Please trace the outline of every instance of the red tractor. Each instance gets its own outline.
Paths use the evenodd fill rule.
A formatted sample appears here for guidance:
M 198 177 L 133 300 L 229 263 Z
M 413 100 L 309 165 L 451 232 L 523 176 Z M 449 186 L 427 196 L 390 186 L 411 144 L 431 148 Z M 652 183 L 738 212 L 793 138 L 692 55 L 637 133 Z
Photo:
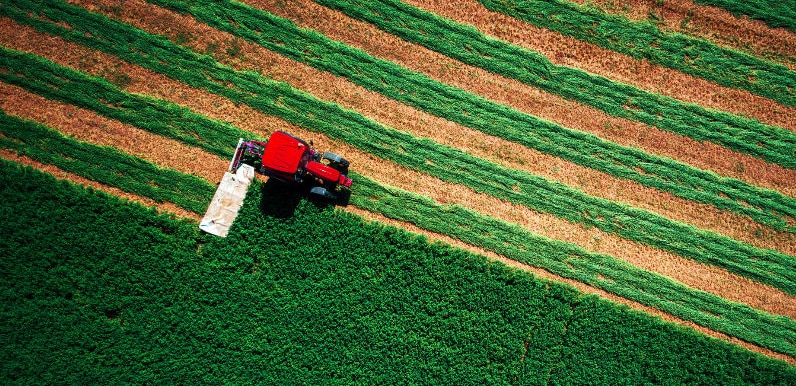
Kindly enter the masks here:
M 306 184 L 310 193 L 330 199 L 335 199 L 340 192 L 340 187 L 350 188 L 352 181 L 347 175 L 349 162 L 336 154 L 328 152 L 322 154 L 312 148 L 310 144 L 285 132 L 278 131 L 273 133 L 267 142 L 253 140 L 247 141 L 240 139 L 228 170 L 224 175 L 199 227 L 206 232 L 223 237 L 226 236 L 243 202 L 247 190 L 257 171 L 270 177 L 291 184 Z
M 259 172 L 268 176 L 287 183 L 306 184 L 311 186 L 310 193 L 329 198 L 334 199 L 339 186 L 349 188 L 353 181 L 347 177 L 349 162 L 338 155 L 330 152 L 321 153 L 312 148 L 310 144 L 292 135 L 281 131 L 273 133 L 267 142 L 251 140 L 247 141 L 240 140 L 233 158 L 230 169 L 234 172 L 244 160 L 248 160 Z

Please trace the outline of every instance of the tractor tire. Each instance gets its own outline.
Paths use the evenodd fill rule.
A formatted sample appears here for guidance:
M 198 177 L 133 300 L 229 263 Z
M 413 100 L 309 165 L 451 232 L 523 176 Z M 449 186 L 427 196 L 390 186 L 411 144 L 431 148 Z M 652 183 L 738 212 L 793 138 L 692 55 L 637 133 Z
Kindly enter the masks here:
M 323 159 L 328 159 L 331 163 L 335 163 L 340 165 L 344 168 L 348 168 L 350 162 L 346 160 L 340 156 L 334 153 L 329 152 L 325 152 L 323 156 Z
M 332 192 L 325 188 L 321 187 L 314 187 L 310 189 L 310 193 L 316 195 L 330 199 L 335 199 L 336 195 Z

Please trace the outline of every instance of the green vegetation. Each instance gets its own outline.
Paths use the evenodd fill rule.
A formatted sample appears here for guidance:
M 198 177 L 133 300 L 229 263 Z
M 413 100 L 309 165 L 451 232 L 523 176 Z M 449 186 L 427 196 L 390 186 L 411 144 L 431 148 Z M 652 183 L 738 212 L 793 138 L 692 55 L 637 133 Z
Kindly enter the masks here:
M 796 217 L 796 200 L 766 189 L 762 189 L 735 179 L 725 178 L 669 159 L 648 154 L 640 150 L 609 142 L 587 133 L 569 129 L 518 111 L 433 80 L 420 73 L 410 71 L 391 62 L 375 58 L 362 51 L 328 39 L 314 32 L 300 29 L 288 21 L 244 5 L 231 3 L 224 7 L 218 3 L 210 3 L 184 8 L 172 2 L 150 0 L 178 11 L 187 12 L 214 27 L 243 37 L 290 58 L 347 78 L 353 82 L 401 102 L 491 135 L 503 138 L 611 175 L 632 180 L 646 186 L 669 192 L 679 197 L 712 205 L 746 215 L 760 223 L 780 230 L 795 231 L 782 217 Z
M 520 227 L 489 218 L 456 206 L 451 207 L 441 206 L 426 198 L 381 186 L 363 176 L 353 175 L 356 180 L 354 205 L 413 223 L 425 229 L 455 237 L 469 243 L 585 283 L 727 334 L 782 352 L 796 352 L 790 341 L 796 338 L 796 327 L 788 318 L 778 318 L 689 288 L 662 277 L 626 264 L 610 256 L 590 254 L 572 245 L 554 241 L 529 233 Z M 119 168 L 132 162 L 111 161 L 119 158 L 137 160 L 114 151 L 75 141 L 41 126 L 6 116 L 9 131 L 17 124 L 32 127 L 21 131 L 35 144 L 27 144 L 23 149 L 41 161 L 58 165 L 87 164 L 84 160 L 101 160 L 97 165 L 81 168 L 70 168 L 72 172 L 145 196 L 160 197 L 150 191 L 149 179 L 154 175 L 164 175 L 170 183 L 159 189 L 170 189 L 168 199 L 183 203 L 179 187 L 196 183 L 197 178 L 166 170 L 159 170 L 146 162 L 148 173 Z M 5 57 L 16 59 L 6 67 L 16 74 L 23 69 L 30 72 L 19 78 L 8 76 L 9 81 L 30 86 L 35 84 L 37 90 L 53 90 L 43 79 L 39 66 L 59 74 L 59 79 L 81 79 L 75 86 L 83 90 L 96 90 L 104 81 L 30 55 L 9 51 Z M 107 99 L 124 101 L 135 96 L 107 86 L 102 93 L 80 94 L 75 102 L 88 106 L 96 105 L 87 95 L 103 101 Z M 204 182 L 192 192 L 196 198 L 184 207 L 201 214 L 213 190 Z M 215 133 L 201 130 L 196 138 L 174 130 L 171 137 L 179 139 L 187 137 L 200 144 L 206 144 Z M 98 178 L 95 172 L 108 173 L 110 168 L 117 175 L 123 175 L 137 184 L 131 189 L 116 178 Z M 162 127 L 177 127 L 181 114 L 162 115 Z M 169 112 L 180 107 L 161 100 L 151 99 L 149 103 Z M 212 127 L 216 122 L 197 114 L 195 124 L 201 127 Z M 69 161 L 63 160 L 62 151 L 74 147 L 92 149 L 84 153 L 68 152 Z M 49 136 L 57 140 L 54 145 L 35 147 Z M 136 110 L 129 110 L 129 119 L 147 119 L 148 115 L 136 116 Z M 71 100 L 69 93 L 58 94 L 44 93 Z M 229 145 L 221 151 L 226 154 L 233 149 Z M 249 138 L 250 133 L 241 132 L 242 136 Z M 414 203 L 407 209 L 406 202 Z
M 25 88 L 49 99 L 56 100 L 94 111 L 103 116 L 138 127 L 155 134 L 175 139 L 225 158 L 231 156 L 232 152 L 228 145 L 237 138 L 252 135 L 244 132 L 227 123 L 209 119 L 186 108 L 141 94 L 126 93 L 105 79 L 91 76 L 57 64 L 30 54 L 20 52 L 0 46 L 0 68 L 7 70 L 0 73 L 0 80 Z
M 623 237 L 705 263 L 712 264 L 780 289 L 790 294 L 796 293 L 796 261 L 790 256 L 771 250 L 764 250 L 648 212 L 607 200 L 586 195 L 579 191 L 526 173 L 502 167 L 457 150 L 386 127 L 353 112 L 252 72 L 239 72 L 214 61 L 209 57 L 196 54 L 165 39 L 66 4 L 56 3 L 70 12 L 61 12 L 54 8 L 39 10 L 53 21 L 67 22 L 70 28 L 31 18 L 3 6 L 3 11 L 24 22 L 115 55 L 200 89 L 204 89 L 306 128 L 347 143 L 361 150 L 446 181 L 467 186 L 478 192 L 484 193 L 571 221 L 586 224 Z
M 761 20 L 771 27 L 784 27 L 796 33 L 796 4 L 791 0 L 755 0 L 741 1 L 719 0 L 694 0 L 695 3 L 720 7 L 727 10 L 736 16 L 748 15 L 751 18 Z
M 343 12 L 350 16 L 373 24 L 384 31 L 466 63 L 602 110 L 611 115 L 638 121 L 700 141 L 709 141 L 739 152 L 743 152 L 787 168 L 796 168 L 796 133 L 724 112 L 708 109 L 624 84 L 574 68 L 554 65 L 545 57 L 539 53 L 488 37 L 471 26 L 460 24 L 394 0 L 362 1 L 316 0 L 321 4 Z M 782 86 L 792 87 L 785 95 L 792 95 L 796 89 L 796 79 L 782 79 Z
M 195 213 L 204 213 L 208 202 L 214 193 L 215 187 L 201 178 L 176 172 L 170 169 L 164 169 L 144 160 L 121 152 L 111 147 L 99 146 L 73 139 L 40 124 L 5 114 L 0 111 L 0 148 L 10 149 L 35 160 L 110 186 L 116 187 L 124 191 L 151 198 L 157 202 L 169 202 Z
M 423 229 L 449 236 L 507 257 L 589 285 L 660 310 L 669 314 L 770 349 L 790 355 L 796 355 L 796 321 L 784 316 L 775 316 L 755 310 L 746 305 L 731 302 L 711 294 L 696 290 L 655 273 L 638 268 L 612 256 L 589 252 L 573 244 L 549 239 L 532 233 L 518 225 L 504 222 L 456 205 L 441 205 L 426 197 L 376 183 L 361 176 L 355 176 L 356 182 L 350 204 L 396 219 L 412 223 Z
M 481 4 L 493 11 L 500 12 L 539 27 L 549 29 L 635 58 L 639 58 L 729 87 L 743 89 L 790 106 L 796 106 L 796 74 L 785 66 L 763 60 L 751 55 L 717 45 L 704 39 L 687 36 L 679 33 L 669 33 L 662 31 L 650 21 L 632 21 L 623 16 L 607 14 L 593 7 L 583 6 L 563 0 L 526 0 L 522 1 L 492 0 L 478 0 Z
M 796 368 L 591 296 L 583 296 L 563 285 L 546 282 L 478 256 L 361 219 L 341 211 L 300 200 L 289 217 L 271 215 L 273 209 L 281 210 L 292 195 L 275 185 L 254 183 L 264 194 L 250 194 L 228 239 L 198 234 L 195 223 L 178 220 L 92 190 L 81 188 L 31 169 L 0 160 L 1 223 L 0 255 L 2 294 L 0 331 L 3 347 L 0 375 L 5 383 L 193 383 L 282 384 L 300 381 L 312 384 L 346 383 L 535 384 L 562 379 L 575 383 L 644 383 L 664 380 L 671 383 L 786 384 L 796 382 Z

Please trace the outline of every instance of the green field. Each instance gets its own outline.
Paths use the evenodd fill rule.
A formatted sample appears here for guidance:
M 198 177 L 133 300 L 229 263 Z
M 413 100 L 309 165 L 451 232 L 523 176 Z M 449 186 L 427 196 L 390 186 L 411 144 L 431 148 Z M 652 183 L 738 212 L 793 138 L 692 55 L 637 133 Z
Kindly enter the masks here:
M 796 326 L 790 303 L 796 296 L 796 258 L 764 235 L 796 243 L 796 199 L 786 192 L 796 181 L 784 181 L 782 189 L 764 186 L 577 130 L 448 84 L 351 44 L 346 44 L 254 4 L 231 1 L 76 2 L 11 0 L 0 3 L 0 26 L 31 29 L 46 49 L 66 41 L 186 86 L 187 99 L 206 95 L 266 117 L 350 148 L 380 163 L 538 215 L 574 224 L 586 235 L 594 230 L 726 275 L 727 279 L 764 288 L 776 298 L 741 302 L 720 296 L 722 283 L 690 285 L 591 247 L 600 240 L 563 240 L 500 218 L 494 208 L 479 208 L 413 191 L 353 162 L 350 196 L 336 206 L 275 182 L 255 181 L 227 239 L 200 233 L 196 220 L 170 215 L 0 159 L 0 221 L 3 286 L 3 383 L 468 384 L 795 384 Z M 398 1 L 316 1 L 350 24 L 361 22 L 419 47 L 626 120 L 722 147 L 788 172 L 796 166 L 796 135 L 792 130 L 693 104 L 571 67 L 557 66 L 542 54 L 487 35 L 470 26 Z M 273 77 L 269 68 L 243 69 L 229 63 L 229 56 L 247 62 L 237 46 L 202 52 L 189 45 L 197 35 L 184 22 L 147 21 L 162 29 L 183 29 L 174 38 L 121 20 L 127 7 L 189 17 L 196 23 L 328 74 L 336 81 L 376 93 L 388 101 L 473 130 L 485 140 L 494 137 L 624 181 L 744 219 L 746 232 L 760 237 L 753 243 L 603 196 L 432 140 Z M 244 129 L 238 116 L 220 119 L 169 98 L 132 91 L 127 85 L 145 81 L 137 72 L 111 74 L 58 56 L 19 49 L 20 42 L 0 46 L 0 82 L 51 101 L 72 105 L 214 158 L 230 158 L 237 138 L 260 139 L 275 127 Z M 544 28 L 728 87 L 742 89 L 793 107 L 792 70 L 697 37 L 665 34 L 651 26 L 563 1 L 479 1 L 485 6 Z M 116 146 L 104 146 L 62 132 L 45 117 L 29 116 L 17 107 L 0 108 L 0 150 L 154 202 L 172 204 L 195 215 L 203 215 L 218 182 L 184 172 L 181 166 L 130 155 L 122 137 Z M 351 214 L 347 207 L 387 217 L 545 271 L 682 321 L 675 323 L 410 232 Z M 743 75 L 753 67 L 758 79 L 750 84 Z M 629 43 L 637 36 L 649 50 Z M 685 63 L 682 55 L 704 59 Z
M 142 206 L 56 180 L 37 171 L 3 161 L 2 166 L 3 221 L 0 248 L 3 277 L 3 379 L 23 383 L 293 383 L 439 383 L 474 384 L 603 383 L 661 381 L 680 383 L 742 382 L 788 384 L 796 381 L 794 368 L 592 296 L 585 296 L 564 285 L 543 281 L 472 254 L 414 236 L 402 230 L 373 223 L 328 206 L 301 199 L 282 185 L 256 183 L 248 198 L 227 240 L 200 233 L 194 223 L 158 214 Z M 283 214 L 285 200 L 296 204 L 289 218 Z

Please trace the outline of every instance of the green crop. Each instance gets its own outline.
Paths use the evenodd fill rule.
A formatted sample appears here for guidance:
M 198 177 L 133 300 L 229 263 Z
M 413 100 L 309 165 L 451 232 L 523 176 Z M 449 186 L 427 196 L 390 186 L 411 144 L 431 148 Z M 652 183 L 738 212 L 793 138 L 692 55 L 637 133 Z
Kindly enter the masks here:
M 3 7 L 3 11 L 35 26 L 115 55 L 200 89 L 204 89 L 306 128 L 347 143 L 361 150 L 446 181 L 464 185 L 481 192 L 574 222 L 578 222 L 701 262 L 715 265 L 780 289 L 790 294 L 796 293 L 796 262 L 790 256 L 771 250 L 759 249 L 733 239 L 670 220 L 653 213 L 587 195 L 577 190 L 523 172 L 505 168 L 454 149 L 384 126 L 353 112 L 252 72 L 237 71 L 214 61 L 210 57 L 196 54 L 165 39 L 75 7 L 60 3 L 53 3 L 69 12 L 48 8 L 38 11 L 63 22 L 68 22 L 70 29 L 48 22 L 34 20 Z
M 192 6 L 186 9 L 172 2 L 151 1 L 182 12 L 189 11 L 196 17 L 212 26 L 248 39 L 290 58 L 347 78 L 355 83 L 432 114 L 573 162 L 577 164 L 671 193 L 682 198 L 712 205 L 746 215 L 760 223 L 781 230 L 794 231 L 782 217 L 796 217 L 796 201 L 771 190 L 759 188 L 736 179 L 724 178 L 664 157 L 654 156 L 637 149 L 609 142 L 590 134 L 565 128 L 433 80 L 420 73 L 410 71 L 391 62 L 375 58 L 362 51 L 328 39 L 312 31 L 299 29 L 288 21 L 247 6 L 233 3 L 225 7 L 215 2 Z
M 661 31 L 656 25 L 648 21 L 632 21 L 623 16 L 607 14 L 590 6 L 584 6 L 561 0 L 532 0 L 514 1 L 478 0 L 488 9 L 506 14 L 539 27 L 549 29 L 621 53 L 667 67 L 729 87 L 746 90 L 789 106 L 796 106 L 796 74 L 785 66 L 760 59 L 751 55 L 717 45 L 709 41 L 681 34 Z
M 658 274 L 638 268 L 612 256 L 588 252 L 575 245 L 546 238 L 532 233 L 518 225 L 491 218 L 457 205 L 441 205 L 426 197 L 376 183 L 356 174 L 350 204 L 396 219 L 409 222 L 423 229 L 449 236 L 507 257 L 592 286 L 723 333 L 791 356 L 796 355 L 796 322 L 788 317 L 770 315 L 743 304 L 731 302 L 717 296 L 693 289 Z
M 40 162 L 53 165 L 65 171 L 132 193 L 150 198 L 158 202 L 166 201 L 196 213 L 203 213 L 215 189 L 213 185 L 198 177 L 184 174 L 158 167 L 151 163 L 121 152 L 111 147 L 104 147 L 76 140 L 40 124 L 5 114 L 0 109 L 0 147 L 11 150 Z
M 696 4 L 710 5 L 724 8 L 736 16 L 748 15 L 750 18 L 761 20 L 771 27 L 785 27 L 796 34 L 796 5 L 792 1 L 772 0 L 756 0 L 740 1 L 718 0 L 694 0 Z
M 363 176 L 353 175 L 357 182 L 353 204 L 413 223 L 423 228 L 456 237 L 464 241 L 548 270 L 565 277 L 572 278 L 722 332 L 780 351 L 789 352 L 789 346 L 782 343 L 794 328 L 742 305 L 733 305 L 723 300 L 688 288 L 646 271 L 635 268 L 608 256 L 589 254 L 571 245 L 546 239 L 529 233 L 516 226 L 511 226 L 458 207 L 441 207 L 424 198 L 396 190 L 387 190 Z M 124 190 L 161 201 L 165 198 L 199 214 L 212 194 L 212 187 L 196 177 L 158 168 L 140 160 L 112 150 L 76 141 L 35 123 L 8 116 L 2 116 L 4 144 L 40 161 L 53 164 L 88 178 L 119 187 Z M 56 67 L 51 68 L 65 77 L 72 76 L 69 69 Z M 149 181 L 154 178 L 164 186 L 154 189 Z M 187 191 L 194 199 L 186 204 L 182 194 Z M 152 100 L 165 108 L 172 108 L 167 102 Z M 33 71 L 37 68 L 27 62 L 20 63 Z M 412 202 L 409 212 L 400 203 Z M 755 331 L 768 331 L 765 336 L 758 335 Z M 364 197 L 378 198 L 378 204 Z M 165 121 L 161 123 L 168 126 L 176 122 Z M 85 76 L 84 81 L 91 81 L 93 77 Z M 22 146 L 18 144 L 21 140 L 29 141 Z M 69 151 L 77 147 L 82 151 Z
M 544 56 L 536 52 L 488 37 L 471 26 L 460 24 L 394 0 L 364 1 L 316 0 L 321 4 L 343 12 L 350 16 L 373 24 L 384 31 L 466 63 L 602 110 L 611 115 L 638 121 L 700 141 L 709 141 L 739 152 L 745 153 L 788 168 L 796 168 L 796 134 L 787 130 L 728 113 L 705 108 L 624 84 L 574 68 L 554 65 Z M 796 87 L 794 79 L 782 77 L 783 87 Z M 786 94 L 793 95 L 793 89 Z
M 440 207 L 423 198 L 403 192 L 397 196 L 394 190 L 388 190 L 357 174 L 355 205 L 414 223 L 420 227 L 459 238 L 464 241 L 580 281 L 722 332 L 777 350 L 789 352 L 788 335 L 793 328 L 741 305 L 733 305 L 719 298 L 690 289 L 661 277 L 620 262 L 613 257 L 589 254 L 571 245 L 546 239 L 529 233 L 516 226 L 512 226 L 457 207 Z M 148 197 L 157 198 L 161 196 L 152 192 L 147 182 L 154 175 L 166 175 L 170 183 L 160 189 L 177 188 L 197 178 L 159 169 L 144 175 L 136 168 L 118 169 L 131 162 L 112 161 L 116 158 L 132 159 L 114 152 L 114 157 L 103 155 L 109 150 L 68 139 L 41 126 L 6 116 L 9 141 L 17 137 L 9 130 L 19 123 L 31 128 L 22 130 L 28 137 L 39 140 L 50 137 L 57 138 L 56 145 L 36 147 L 34 143 L 26 145 L 25 152 L 44 162 L 61 165 L 65 162 L 83 164 L 92 159 L 106 160 L 95 166 L 70 169 L 80 175 L 105 182 Z M 11 74 L 25 68 L 25 86 L 38 85 L 35 89 L 70 100 L 70 94 L 51 94 L 43 75 L 57 73 L 60 79 L 80 79 L 74 88 L 85 90 L 97 90 L 97 86 L 106 84 L 101 80 L 26 54 L 8 51 L 4 58 L 14 58 Z M 110 86 L 95 94 L 74 94 L 86 100 L 78 103 L 88 106 L 98 105 L 88 96 L 101 100 L 124 100 L 135 97 Z M 113 178 L 97 178 L 93 173 L 113 168 L 113 173 L 137 180 L 144 189 L 131 189 Z M 209 199 L 213 191 L 206 186 L 195 191 L 202 192 L 189 207 L 197 213 Z M 177 127 L 181 114 L 167 114 L 160 123 L 163 127 Z M 170 111 L 179 107 L 164 101 L 152 99 L 148 102 L 164 111 Z M 64 156 L 61 152 L 76 145 L 94 150 L 83 153 L 69 152 Z M 202 127 L 213 127 L 213 121 L 198 115 L 195 123 Z M 203 135 L 214 136 L 212 132 L 200 131 L 194 141 L 201 144 L 210 142 Z M 146 120 L 148 115 L 136 116 L 136 110 L 128 110 L 129 118 L 135 125 L 135 119 Z M 182 197 L 178 190 L 168 198 L 177 201 Z M 379 198 L 379 205 L 361 197 Z M 761 336 L 755 331 L 768 331 L 767 335 Z M 9 80 L 16 82 L 21 79 L 8 76 Z M 177 132 L 175 138 L 188 137 Z M 403 209 L 409 201 L 411 210 Z M 251 133 L 241 132 L 245 138 Z M 228 145 L 224 153 L 232 150 Z
M 353 215 L 304 200 L 296 201 L 290 217 L 273 216 L 270 211 L 285 206 L 285 192 L 278 185 L 254 183 L 265 195 L 249 195 L 227 239 L 198 234 L 195 223 L 177 220 L 156 212 L 3 160 L 0 164 L 0 214 L 0 270 L 2 367 L 0 373 L 3 383 L 188 383 L 285 384 L 300 381 L 312 384 L 400 384 L 536 384 L 559 379 L 574 383 L 723 383 L 787 384 L 796 382 L 796 369 L 784 363 L 591 296 L 584 296 L 565 285 L 548 282 L 443 244 L 431 244 L 402 230 L 365 221 Z M 601 366 L 589 369 L 597 357 Z

